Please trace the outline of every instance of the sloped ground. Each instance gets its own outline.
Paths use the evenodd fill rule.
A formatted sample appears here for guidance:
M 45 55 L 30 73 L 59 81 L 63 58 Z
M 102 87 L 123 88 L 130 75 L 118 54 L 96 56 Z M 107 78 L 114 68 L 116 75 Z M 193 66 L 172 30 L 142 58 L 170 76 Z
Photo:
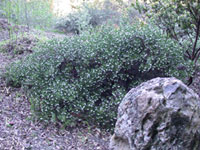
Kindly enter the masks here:
M 4 79 L 0 76 L 0 150 L 108 150 L 108 145 L 110 137 L 110 133 L 101 131 L 95 127 L 90 129 L 86 127 L 79 127 L 65 130 L 59 129 L 59 126 L 54 124 L 47 124 L 31 120 L 31 114 L 29 101 L 21 89 L 17 89 L 11 88 L 6 86 Z M 21 40 L 15 41 L 8 44 L 5 48 L 9 48 L 5 51 L 8 53 L 0 53 L 0 74 L 5 71 L 5 66 L 10 63 L 18 59 L 22 58 L 26 55 L 32 52 L 32 47 L 37 41 L 33 38 L 22 38 Z M 9 24 L 4 20 L 0 20 L 0 38 L 0 42 L 9 39 Z M 194 83 L 190 87 L 196 92 L 200 95 L 200 69 L 195 76 Z M 50 33 L 41 33 L 35 29 L 30 31 L 33 34 L 44 34 L 49 38 L 62 38 L 65 36 L 60 34 Z M 13 56 L 13 46 L 17 46 L 15 45 L 23 47 L 23 51 L 20 51 L 17 55 Z M 17 27 L 19 31 L 23 32 L 27 32 L 27 27 Z
M 17 89 L 11 88 L 6 86 L 4 79 L 0 76 L 0 150 L 107 150 L 110 136 L 109 132 L 104 132 L 94 127 L 93 128 L 85 127 L 80 127 L 69 129 L 64 130 L 60 129 L 59 125 L 51 124 L 47 124 L 35 121 L 31 118 L 30 104 L 27 98 L 21 89 Z M 20 57 L 13 57 L 8 54 L 0 52 L 0 74 L 5 71 L 5 66 L 10 63 L 19 58 Z M 7 39 L 7 34 L 3 35 L 0 30 L 0 41 Z M 52 36 L 52 38 L 58 37 L 60 35 L 55 35 L 51 33 L 47 33 L 48 36 Z

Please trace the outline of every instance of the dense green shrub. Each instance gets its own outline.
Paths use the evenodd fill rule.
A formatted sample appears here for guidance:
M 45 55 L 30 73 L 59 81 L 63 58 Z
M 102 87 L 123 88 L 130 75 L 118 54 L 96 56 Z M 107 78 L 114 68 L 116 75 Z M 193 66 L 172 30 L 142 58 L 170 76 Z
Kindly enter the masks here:
M 13 64 L 7 68 L 6 77 L 8 85 L 24 87 L 30 97 L 31 107 L 40 119 L 45 120 L 60 121 L 66 125 L 74 123 L 78 121 L 91 121 L 99 126 L 109 128 L 113 127 L 116 119 L 117 107 L 127 91 L 139 83 L 146 80 L 159 76 L 174 76 L 183 79 L 190 73 L 190 63 L 183 60 L 182 50 L 176 42 L 167 38 L 167 36 L 156 27 L 152 25 L 138 23 L 132 24 L 125 23 L 118 27 L 114 26 L 103 26 L 97 30 L 83 33 L 85 34 L 64 39 L 63 41 L 53 40 L 41 46 L 39 51 L 20 61 Z M 184 66 L 184 69 L 180 69 L 180 66 Z

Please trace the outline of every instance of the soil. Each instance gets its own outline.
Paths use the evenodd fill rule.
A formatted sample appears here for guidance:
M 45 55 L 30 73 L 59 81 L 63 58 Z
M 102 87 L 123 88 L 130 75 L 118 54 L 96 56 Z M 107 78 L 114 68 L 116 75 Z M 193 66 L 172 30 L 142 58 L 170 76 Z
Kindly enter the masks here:
M 39 122 L 33 119 L 28 98 L 27 98 L 22 89 L 16 88 L 7 87 L 4 78 L 0 76 L 0 150 L 108 150 L 108 146 L 110 137 L 111 136 L 109 132 L 102 131 L 95 127 L 82 126 L 75 128 L 62 129 L 56 124 L 48 124 L 43 122 Z M 28 54 L 32 52 L 32 48 L 37 41 L 31 38 L 25 38 L 14 42 L 10 42 L 4 49 L 8 48 L 7 54 L 0 52 L 0 74 L 1 74 L 5 71 L 5 67 L 12 62 L 23 57 Z M 9 39 L 8 33 L 9 25 L 5 20 L 0 20 L 0 28 L 3 28 L 5 30 L 0 30 L 0 42 Z M 22 53 L 18 53 L 17 57 L 13 57 L 12 52 L 14 46 L 18 45 L 23 48 Z M 63 38 L 63 35 L 59 35 L 54 33 L 49 33 L 49 31 L 46 35 L 51 38 Z M 26 32 L 24 27 L 16 26 L 20 30 Z M 38 31 L 32 30 L 33 35 L 36 31 L 38 35 Z

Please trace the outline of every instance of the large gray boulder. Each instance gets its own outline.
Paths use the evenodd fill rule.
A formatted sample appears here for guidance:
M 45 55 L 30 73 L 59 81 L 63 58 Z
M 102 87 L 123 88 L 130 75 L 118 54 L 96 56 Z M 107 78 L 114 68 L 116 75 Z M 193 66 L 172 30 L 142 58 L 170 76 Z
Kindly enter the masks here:
M 118 117 L 115 128 L 114 134 L 111 139 L 110 144 L 110 149 L 113 150 L 200 150 L 200 102 L 197 94 L 196 94 L 189 88 L 180 81 L 175 78 L 156 78 L 144 83 L 143 83 L 137 87 L 130 90 L 122 101 L 118 109 Z

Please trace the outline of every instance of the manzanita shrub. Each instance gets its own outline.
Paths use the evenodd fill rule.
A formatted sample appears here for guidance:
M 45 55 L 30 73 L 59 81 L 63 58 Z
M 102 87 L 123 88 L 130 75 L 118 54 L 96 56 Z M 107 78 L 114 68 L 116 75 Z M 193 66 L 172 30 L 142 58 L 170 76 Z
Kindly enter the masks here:
M 61 122 L 65 125 L 71 125 L 78 122 L 83 121 L 91 122 L 98 126 L 108 129 L 112 129 L 116 120 L 117 108 L 120 102 L 127 92 L 136 85 L 144 81 L 155 77 L 174 76 L 180 79 L 184 79 L 192 72 L 190 69 L 192 64 L 184 59 L 182 50 L 176 41 L 167 38 L 165 34 L 155 26 L 141 23 L 130 24 L 126 23 L 118 26 L 107 25 L 97 29 L 85 32 L 77 36 L 70 37 L 63 40 L 53 40 L 42 45 L 37 52 L 29 56 L 23 60 L 10 65 L 7 69 L 6 75 L 7 84 L 13 86 L 21 86 L 26 90 L 30 100 L 31 108 L 38 118 L 47 121 L 57 121 Z

